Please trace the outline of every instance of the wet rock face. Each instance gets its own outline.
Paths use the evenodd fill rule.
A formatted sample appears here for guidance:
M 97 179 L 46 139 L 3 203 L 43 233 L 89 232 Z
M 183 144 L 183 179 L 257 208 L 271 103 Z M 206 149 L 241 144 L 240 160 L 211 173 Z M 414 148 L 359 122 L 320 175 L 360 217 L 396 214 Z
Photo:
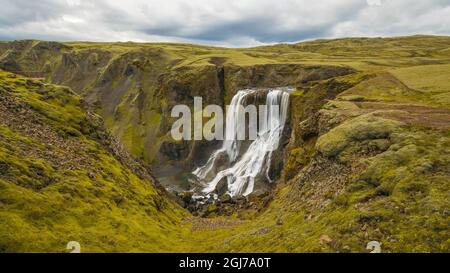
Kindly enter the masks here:
M 272 155 L 271 163 L 269 167 L 268 174 L 270 180 L 274 181 L 278 179 L 280 175 L 283 168 L 284 154 L 284 150 L 285 149 L 281 148 L 280 149 L 273 152 Z
M 169 84 L 167 92 L 168 96 L 168 100 L 171 102 L 178 102 L 182 103 L 183 102 L 191 104 L 193 102 L 193 98 L 191 95 L 191 88 L 188 86 L 184 85 L 181 83 L 175 81 L 170 83 Z
M 222 196 L 226 194 L 228 191 L 228 186 L 227 177 L 223 177 L 217 184 L 215 188 L 215 192 L 218 196 Z
M 194 166 L 203 166 L 207 161 L 210 157 L 211 153 L 215 151 L 221 147 L 222 143 L 222 141 L 218 140 L 208 141 L 204 140 L 206 141 L 195 141 L 192 148 L 192 160 L 194 164 Z M 227 155 L 224 155 L 224 157 L 221 161 L 224 165 L 225 167 L 228 163 L 228 160 Z
M 181 159 L 186 157 L 187 155 L 187 146 L 185 142 L 179 143 L 179 144 L 171 142 L 165 142 L 161 144 L 160 149 L 159 151 L 170 159 L 173 160 L 181 160 Z

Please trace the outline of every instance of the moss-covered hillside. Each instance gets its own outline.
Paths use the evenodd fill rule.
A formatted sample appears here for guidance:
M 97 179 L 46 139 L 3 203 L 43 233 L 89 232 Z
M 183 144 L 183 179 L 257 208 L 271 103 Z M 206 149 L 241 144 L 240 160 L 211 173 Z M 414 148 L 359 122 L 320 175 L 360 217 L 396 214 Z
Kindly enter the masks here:
M 0 78 L 0 252 L 28 252 L 41 251 L 64 252 L 67 243 L 72 240 L 80 242 L 83 251 L 134 251 L 138 250 L 161 251 L 174 250 L 174 245 L 169 244 L 182 236 L 177 224 L 185 214 L 182 210 L 157 189 L 150 174 L 140 163 L 133 160 L 121 148 L 103 129 L 98 116 L 84 113 L 82 100 L 68 88 L 44 83 L 1 71 Z

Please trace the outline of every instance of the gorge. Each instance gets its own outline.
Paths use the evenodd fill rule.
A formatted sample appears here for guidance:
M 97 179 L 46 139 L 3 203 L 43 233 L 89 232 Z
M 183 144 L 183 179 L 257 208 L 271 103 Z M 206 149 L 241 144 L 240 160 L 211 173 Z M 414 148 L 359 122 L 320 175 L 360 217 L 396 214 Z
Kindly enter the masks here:
M 379 241 L 386 252 L 448 252 L 449 202 L 450 88 L 448 84 L 450 65 L 449 36 L 412 36 L 393 38 L 355 38 L 311 41 L 299 43 L 236 49 L 184 44 L 149 43 L 64 43 L 28 40 L 0 42 L 0 232 L 0 252 L 42 251 L 63 252 L 68 241 L 78 241 L 86 252 L 152 252 L 366 252 L 367 241 Z M 255 140 L 238 140 L 236 119 L 246 113 L 231 110 L 226 113 L 226 132 L 231 138 L 224 141 L 176 140 L 171 137 L 171 129 L 176 119 L 169 114 L 176 105 L 186 105 L 194 110 L 194 97 L 202 97 L 204 104 L 227 105 L 268 105 L 268 112 L 258 115 L 258 121 L 263 121 Z M 191 200 L 199 196 L 209 199 L 208 195 L 217 195 L 217 199 L 199 206 Z M 272 106 L 279 106 L 279 111 L 272 111 Z

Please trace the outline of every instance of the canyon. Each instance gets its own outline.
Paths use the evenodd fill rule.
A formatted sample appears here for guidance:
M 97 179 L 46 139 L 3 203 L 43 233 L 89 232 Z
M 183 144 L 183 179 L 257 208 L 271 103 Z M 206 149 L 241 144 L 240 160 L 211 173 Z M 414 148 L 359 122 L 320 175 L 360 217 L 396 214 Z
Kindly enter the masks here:
M 1 94 L 0 123 L 1 135 L 0 190 L 1 215 L 7 222 L 1 225 L 0 251 L 63 251 L 65 241 L 78 240 L 87 251 L 184 251 L 365 252 L 366 243 L 374 240 L 382 242 L 384 251 L 448 252 L 450 112 L 450 64 L 449 37 L 429 36 L 413 36 L 396 38 L 357 38 L 324 40 L 241 49 L 233 49 L 184 44 L 51 42 L 26 40 L 0 43 Z M 279 118 L 284 126 L 275 126 L 277 149 L 270 154 L 257 148 L 266 145 L 260 140 L 240 144 L 205 140 L 174 140 L 169 133 L 175 120 L 170 111 L 177 105 L 187 105 L 194 109 L 194 97 L 202 97 L 204 104 L 232 105 L 249 94 L 249 89 L 259 93 L 259 104 L 270 104 L 272 97 L 286 112 Z M 204 192 L 218 194 L 217 199 L 198 205 L 188 184 L 197 176 L 213 182 Z M 263 177 L 251 182 L 242 180 L 251 173 L 250 177 Z M 22 237 L 7 231 L 17 229 L 24 231 Z M 282 87 L 290 87 L 289 96 L 283 97 Z M 32 235 L 32 231 L 43 231 L 42 239 Z M 227 187 L 216 187 L 225 176 Z M 57 208 L 65 208 L 55 215 L 48 215 Z M 227 129 L 233 125 L 227 114 Z M 21 163 L 18 154 L 29 159 Z M 37 207 L 27 210 L 32 202 Z M 25 177 L 18 170 L 27 170 Z

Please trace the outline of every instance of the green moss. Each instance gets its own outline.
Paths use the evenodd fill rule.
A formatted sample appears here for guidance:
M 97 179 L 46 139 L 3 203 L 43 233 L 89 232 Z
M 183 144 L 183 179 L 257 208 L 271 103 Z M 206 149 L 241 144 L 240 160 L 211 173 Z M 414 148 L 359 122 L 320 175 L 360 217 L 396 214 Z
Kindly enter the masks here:
M 334 157 L 338 155 L 354 141 L 360 141 L 378 139 L 387 139 L 393 133 L 401 127 L 402 123 L 395 121 L 377 117 L 372 114 L 367 114 L 347 121 L 323 135 L 318 140 L 316 146 L 317 150 L 327 157 Z
M 364 101 L 365 99 L 365 97 L 360 95 L 349 95 L 345 96 L 339 96 L 339 99 L 346 101 L 350 101 L 355 102 Z
M 293 96 L 302 96 L 304 93 L 304 89 L 297 89 L 289 95 Z
M 333 100 L 334 101 L 330 101 L 325 105 L 324 105 L 323 109 L 329 110 L 334 109 L 353 110 L 356 110 L 360 108 L 354 103 L 349 101 L 345 101 Z
M 416 100 L 440 106 L 450 107 L 450 82 L 447 80 L 450 76 L 450 65 L 445 64 L 443 65 L 428 65 L 411 67 L 393 70 L 392 72 L 397 78 L 403 82 L 410 88 L 417 91 L 415 95 Z
M 121 137 L 121 141 L 123 142 L 125 146 L 130 152 L 132 154 L 138 157 L 142 157 L 143 153 L 143 140 L 139 132 L 139 129 L 134 125 L 129 125 L 129 126 L 125 128 L 123 133 Z

